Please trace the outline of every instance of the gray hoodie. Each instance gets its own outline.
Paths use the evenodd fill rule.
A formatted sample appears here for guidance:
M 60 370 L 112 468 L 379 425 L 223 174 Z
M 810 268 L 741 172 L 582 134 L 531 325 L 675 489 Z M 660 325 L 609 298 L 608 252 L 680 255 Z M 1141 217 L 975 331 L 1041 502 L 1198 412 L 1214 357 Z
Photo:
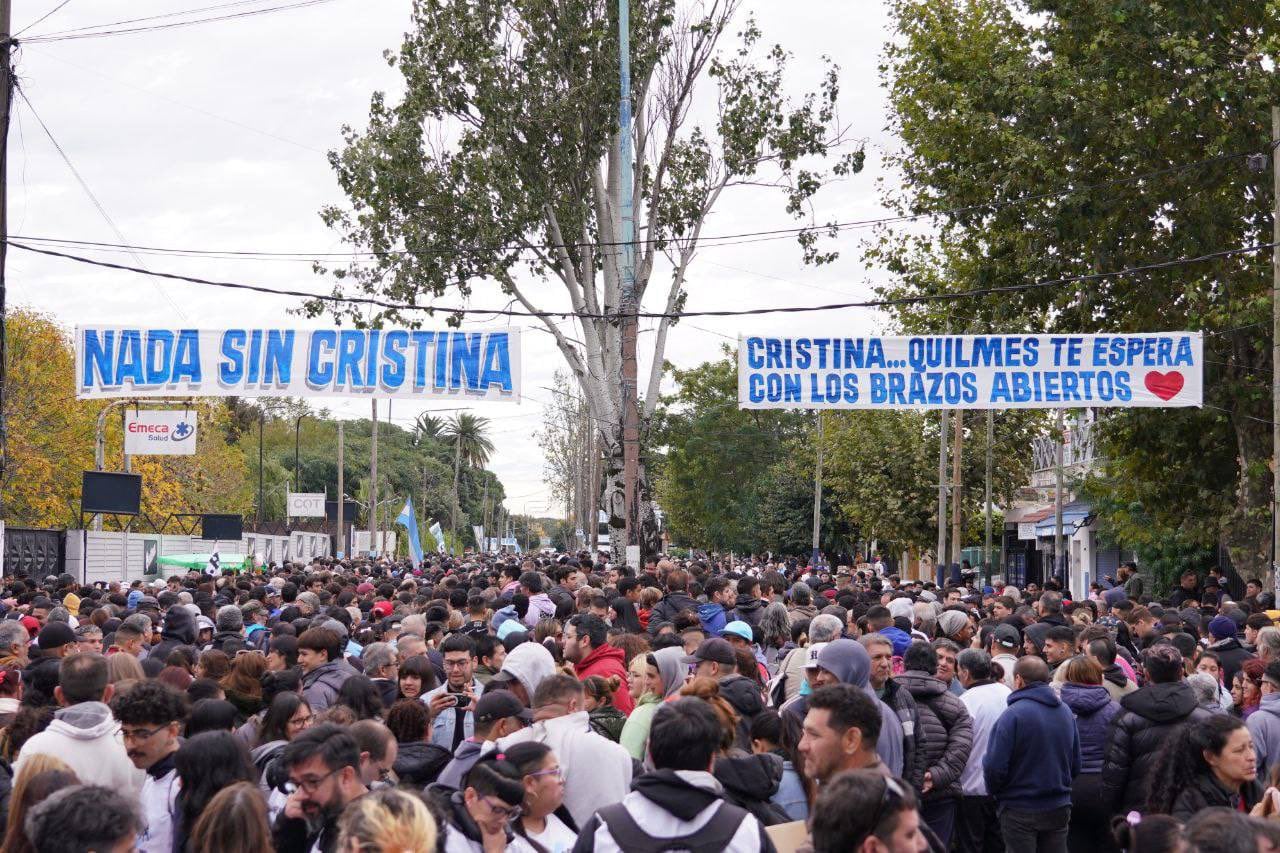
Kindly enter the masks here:
M 102 785 L 135 797 L 139 795 L 145 773 L 135 767 L 127 756 L 119 726 L 107 705 L 102 702 L 86 702 L 60 709 L 46 730 L 35 735 L 26 741 L 14 763 L 15 777 L 30 755 L 45 754 L 59 758 L 70 766 L 82 784 Z
M 817 664 L 837 677 L 841 683 L 850 684 L 863 690 L 877 702 L 881 712 L 882 724 L 877 746 L 877 752 L 880 758 L 895 776 L 901 776 L 903 772 L 903 732 L 901 723 L 896 713 L 882 701 L 877 698 L 869 683 L 871 661 L 868 653 L 862 645 L 856 641 L 842 638 L 831 642 L 819 652 Z
M 500 672 L 511 674 L 522 686 L 531 702 L 538 686 L 546 678 L 555 672 L 555 662 L 550 652 L 537 642 L 527 641 L 514 648 L 505 658 Z

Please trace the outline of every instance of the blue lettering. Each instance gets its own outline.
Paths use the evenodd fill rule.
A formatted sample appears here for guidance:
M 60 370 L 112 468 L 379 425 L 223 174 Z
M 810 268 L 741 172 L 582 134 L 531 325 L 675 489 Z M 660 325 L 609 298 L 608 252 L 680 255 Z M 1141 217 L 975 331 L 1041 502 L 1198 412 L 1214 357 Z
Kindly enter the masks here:
M 314 389 L 318 389 L 330 386 L 334 377 L 334 370 L 331 358 L 337 339 L 337 332 L 330 330 L 318 330 L 311 334 L 308 351 L 307 384 Z
M 200 361 L 199 336 L 196 329 L 184 329 L 179 331 L 175 355 L 175 361 L 171 380 L 175 383 L 185 380 L 197 384 L 202 383 L 202 371 Z
M 496 333 L 487 336 L 483 361 L 483 370 L 480 380 L 480 391 L 486 391 L 496 384 L 503 392 L 513 392 L 513 381 L 509 348 L 509 336 L 505 333 Z
M 764 399 L 764 380 L 762 376 L 756 373 L 753 373 L 748 376 L 748 398 L 751 403 L 761 403 Z
M 116 381 L 118 385 L 123 385 L 125 379 L 129 379 L 134 386 L 145 385 L 145 370 L 142 339 L 140 330 L 134 329 L 128 329 L 121 332 L 120 345 L 115 370 Z
M 221 384 L 229 386 L 238 384 L 244 376 L 244 359 L 243 348 L 247 339 L 247 333 L 241 329 L 231 329 L 224 332 L 220 349 L 224 361 L 219 364 L 219 380 Z
M 146 340 L 146 355 L 145 364 L 146 382 L 150 385 L 163 385 L 169 380 L 169 372 L 174 344 L 174 334 L 168 330 L 155 329 L 148 332 Z
M 249 333 L 249 347 L 247 384 L 254 385 L 260 382 L 262 371 L 262 330 L 256 328 Z
M 454 331 L 451 335 L 449 390 L 458 390 L 463 387 L 464 380 L 466 391 L 477 391 L 480 375 L 481 335 Z
M 361 330 L 341 330 L 339 336 L 337 363 L 337 377 L 336 384 L 338 388 L 358 389 L 364 386 L 360 373 L 360 363 L 363 358 L 367 338 Z
M 264 384 L 276 383 L 284 388 L 291 383 L 291 368 L 295 334 L 295 330 L 269 330 L 267 334 L 265 363 L 263 380 Z
M 1172 362 L 1173 366 L 1191 366 L 1194 362 L 1192 350 L 1191 341 L 1189 337 L 1185 336 L 1179 339 L 1176 353 Z
M 84 349 L 82 387 L 91 388 L 95 386 L 95 373 L 100 379 L 100 385 L 107 387 L 115 386 L 114 368 L 115 332 L 110 330 L 103 331 L 101 339 L 95 330 L 85 328 L 83 345 Z
M 377 369 L 376 364 L 381 336 L 381 330 L 368 330 L 368 343 L 366 350 L 365 381 L 361 383 L 371 390 L 377 385 Z
M 412 331 L 410 335 L 414 348 L 414 376 L 413 385 L 416 390 L 420 390 L 426 387 L 426 375 L 428 352 L 435 339 L 435 333 L 430 331 Z
M 751 337 L 746 340 L 748 366 L 754 370 L 760 370 L 764 365 L 764 359 L 763 355 L 760 351 L 764 341 L 757 337 Z
M 381 384 L 388 390 L 394 390 L 400 388 L 404 382 L 406 371 L 406 362 L 404 352 L 409 343 L 409 336 L 407 331 L 388 331 L 384 338 L 383 351 L 384 363 L 381 370 Z

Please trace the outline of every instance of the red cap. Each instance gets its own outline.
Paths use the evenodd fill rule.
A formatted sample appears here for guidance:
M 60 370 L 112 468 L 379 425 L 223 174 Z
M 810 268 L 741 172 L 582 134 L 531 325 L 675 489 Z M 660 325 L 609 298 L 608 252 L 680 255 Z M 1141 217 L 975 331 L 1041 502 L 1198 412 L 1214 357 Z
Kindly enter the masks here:
M 836 597 L 836 591 L 833 589 L 830 589 L 823 591 L 822 595 L 830 600 L 834 600 Z
M 40 624 L 38 620 L 31 616 L 23 616 L 20 621 L 23 626 L 27 629 L 29 635 L 33 637 L 37 635 L 40 629 Z
M 368 582 L 363 582 L 357 586 L 356 590 L 359 595 L 366 595 L 374 591 L 374 585 Z
M 392 614 L 393 606 L 389 601 L 379 601 L 374 604 L 370 611 L 382 619 Z

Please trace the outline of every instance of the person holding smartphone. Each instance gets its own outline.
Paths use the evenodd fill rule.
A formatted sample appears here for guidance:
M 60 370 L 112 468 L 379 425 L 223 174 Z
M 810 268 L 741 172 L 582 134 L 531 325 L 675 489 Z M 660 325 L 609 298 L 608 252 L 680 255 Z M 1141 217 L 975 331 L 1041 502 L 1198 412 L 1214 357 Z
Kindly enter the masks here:
M 483 689 L 475 677 L 475 644 L 469 636 L 454 633 L 441 644 L 446 679 L 445 683 L 425 694 L 421 700 L 427 705 L 431 720 L 431 742 L 453 752 L 464 739 L 474 736 L 474 703 Z

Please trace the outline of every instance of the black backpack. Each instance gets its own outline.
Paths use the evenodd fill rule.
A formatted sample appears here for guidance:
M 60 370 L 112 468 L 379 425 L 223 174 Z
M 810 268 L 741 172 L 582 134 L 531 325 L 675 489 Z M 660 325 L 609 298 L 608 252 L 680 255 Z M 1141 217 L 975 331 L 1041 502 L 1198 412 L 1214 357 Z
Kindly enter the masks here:
M 597 815 L 606 826 L 618 847 L 630 853 L 664 853 L 668 851 L 687 851 L 691 853 L 719 853 L 726 849 L 749 813 L 745 809 L 723 801 L 708 823 L 694 833 L 686 836 L 669 838 L 655 838 L 647 834 L 635 821 L 622 803 L 616 803 L 598 810 Z

